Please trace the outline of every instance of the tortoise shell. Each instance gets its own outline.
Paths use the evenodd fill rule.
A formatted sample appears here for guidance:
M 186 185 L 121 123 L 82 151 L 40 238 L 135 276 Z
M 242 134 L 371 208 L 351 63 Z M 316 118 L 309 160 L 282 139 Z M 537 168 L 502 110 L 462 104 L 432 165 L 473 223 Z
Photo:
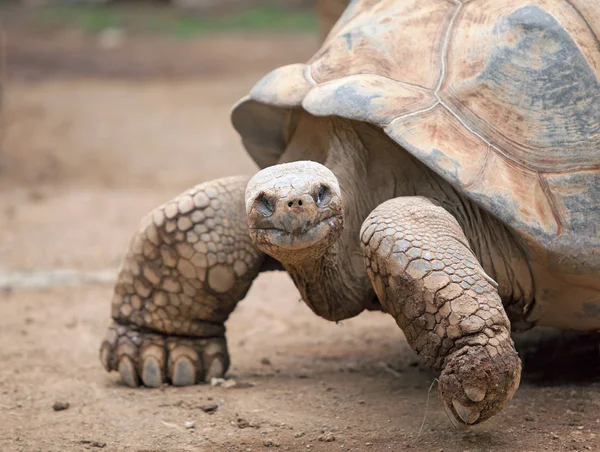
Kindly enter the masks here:
M 316 116 L 332 115 L 378 125 L 390 138 L 471 199 L 513 228 L 532 248 L 541 251 L 563 273 L 600 274 L 600 9 L 596 0 L 353 0 L 309 63 L 282 67 L 265 76 L 234 108 L 232 120 L 247 150 L 261 168 L 276 163 L 289 138 L 291 112 L 299 107 Z

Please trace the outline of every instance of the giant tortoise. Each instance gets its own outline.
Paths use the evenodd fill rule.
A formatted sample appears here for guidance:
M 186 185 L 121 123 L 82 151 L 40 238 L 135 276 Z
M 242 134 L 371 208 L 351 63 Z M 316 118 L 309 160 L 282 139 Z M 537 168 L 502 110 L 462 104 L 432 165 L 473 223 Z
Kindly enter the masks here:
M 584 330 L 600 329 L 600 11 L 595 0 L 353 0 L 309 63 L 284 66 L 265 76 L 234 108 L 231 119 L 247 150 L 262 170 L 253 177 L 233 177 L 199 184 L 147 215 L 134 238 L 121 268 L 112 305 L 112 322 L 100 353 L 106 370 L 117 370 L 128 385 L 189 385 L 224 375 L 229 365 L 224 323 L 260 271 L 278 268 L 289 272 L 308 307 L 331 322 L 349 318 L 367 310 L 380 310 L 393 316 L 409 343 L 427 365 L 440 370 L 439 391 L 451 421 L 457 426 L 480 423 L 501 410 L 519 387 L 521 367 L 510 333 L 537 325 Z

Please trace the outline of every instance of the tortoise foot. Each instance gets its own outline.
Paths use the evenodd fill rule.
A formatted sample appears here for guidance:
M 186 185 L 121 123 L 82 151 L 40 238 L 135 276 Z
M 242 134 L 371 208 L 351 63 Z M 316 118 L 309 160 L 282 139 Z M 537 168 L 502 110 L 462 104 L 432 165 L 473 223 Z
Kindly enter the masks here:
M 100 350 L 101 362 L 107 371 L 119 371 L 122 382 L 131 387 L 136 387 L 142 384 L 148 387 L 159 387 L 167 382 L 177 386 L 186 386 L 208 381 L 214 377 L 222 377 L 228 368 L 229 360 L 225 337 L 205 338 L 196 338 L 172 336 L 150 332 L 144 332 L 131 325 L 122 325 L 114 322 L 109 328 Z
M 449 418 L 455 427 L 460 428 L 479 423 L 491 417 L 503 409 L 512 398 L 519 385 L 521 370 L 521 363 L 512 345 L 506 347 L 498 346 L 490 348 L 489 343 L 487 346 L 473 345 L 465 346 L 448 357 L 440 378 L 439 391 Z

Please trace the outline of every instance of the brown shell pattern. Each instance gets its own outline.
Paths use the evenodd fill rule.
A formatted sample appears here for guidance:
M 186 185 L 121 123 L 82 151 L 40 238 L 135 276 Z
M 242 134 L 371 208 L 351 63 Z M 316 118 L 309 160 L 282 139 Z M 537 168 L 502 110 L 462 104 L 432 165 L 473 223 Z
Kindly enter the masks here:
M 286 66 L 267 74 L 233 110 L 232 119 L 248 151 L 261 167 L 275 164 L 286 144 L 290 110 L 300 107 L 317 116 L 333 115 L 380 125 L 393 140 L 479 204 L 513 227 L 530 243 L 536 243 L 569 267 L 562 270 L 587 273 L 600 271 L 600 8 L 595 0 L 353 0 L 320 49 L 308 63 Z

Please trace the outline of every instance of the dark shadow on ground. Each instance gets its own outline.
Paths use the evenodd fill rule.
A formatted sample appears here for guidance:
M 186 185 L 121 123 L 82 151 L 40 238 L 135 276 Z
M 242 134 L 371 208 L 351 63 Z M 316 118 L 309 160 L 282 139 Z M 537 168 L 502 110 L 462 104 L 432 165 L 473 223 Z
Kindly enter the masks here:
M 552 386 L 564 384 L 586 384 L 600 382 L 600 333 L 592 332 L 565 331 L 543 328 L 537 328 L 527 332 L 514 335 L 515 344 L 523 363 L 523 381 L 532 384 L 540 386 Z

